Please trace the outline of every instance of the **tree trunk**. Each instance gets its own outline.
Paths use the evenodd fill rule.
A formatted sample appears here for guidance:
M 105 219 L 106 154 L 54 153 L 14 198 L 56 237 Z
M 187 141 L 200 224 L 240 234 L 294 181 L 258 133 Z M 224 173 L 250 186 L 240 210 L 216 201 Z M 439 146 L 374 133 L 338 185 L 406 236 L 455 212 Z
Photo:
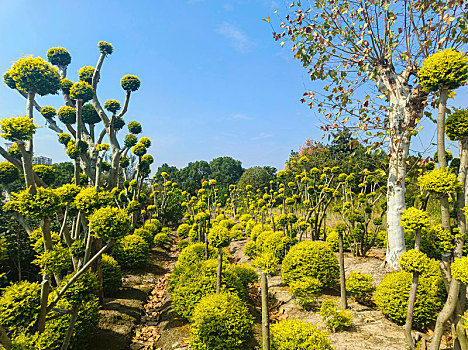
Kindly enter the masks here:
M 414 308 L 417 289 L 419 276 L 418 272 L 414 272 L 413 275 L 412 286 L 411 286 L 406 317 L 406 322 L 404 328 L 406 341 L 411 350 L 415 348 L 414 344 L 414 340 L 411 333 L 412 329 L 412 324 Z
M 267 275 L 261 270 L 261 290 L 262 312 L 262 350 L 270 350 L 269 319 L 269 314 L 268 291 L 268 282 Z
M 79 309 L 76 305 L 72 312 L 67 331 L 65 338 L 62 344 L 61 350 L 67 350 L 70 343 L 71 338 L 73 334 L 73 330 L 76 322 Z
M 340 277 L 340 285 L 341 301 L 341 305 L 344 309 L 348 309 L 346 294 L 346 285 L 345 274 L 344 259 L 343 238 L 343 233 L 341 230 L 338 232 L 339 240 L 339 255 Z
M 218 250 L 218 263 L 217 276 L 216 293 L 219 294 L 220 292 L 221 286 L 222 268 L 222 258 L 223 252 L 221 247 L 219 247 Z

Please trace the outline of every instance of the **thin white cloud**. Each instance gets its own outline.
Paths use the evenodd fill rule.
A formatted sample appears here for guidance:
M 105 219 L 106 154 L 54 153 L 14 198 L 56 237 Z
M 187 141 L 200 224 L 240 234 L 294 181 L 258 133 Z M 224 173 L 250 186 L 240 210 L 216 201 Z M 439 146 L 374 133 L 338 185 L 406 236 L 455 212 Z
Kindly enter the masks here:
M 273 137 L 273 135 L 268 133 L 261 132 L 261 133 L 251 139 L 255 141 L 257 140 L 260 140 L 269 138 Z
M 232 115 L 232 119 L 237 120 L 251 120 L 251 118 L 250 117 L 246 115 L 241 113 L 237 113 Z
M 223 22 L 216 31 L 230 41 L 231 45 L 240 53 L 245 53 L 249 52 L 250 48 L 252 47 L 253 43 L 243 31 L 237 27 L 232 24 L 227 22 Z
M 235 7 L 231 4 L 224 4 L 223 7 L 225 11 L 229 11 L 228 12 L 233 10 L 234 8 Z

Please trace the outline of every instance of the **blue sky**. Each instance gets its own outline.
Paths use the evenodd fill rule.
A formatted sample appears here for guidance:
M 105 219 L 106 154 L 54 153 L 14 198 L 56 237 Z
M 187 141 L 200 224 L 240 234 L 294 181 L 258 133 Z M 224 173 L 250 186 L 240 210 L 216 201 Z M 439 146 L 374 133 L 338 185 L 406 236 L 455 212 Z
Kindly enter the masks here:
M 0 0 L 0 72 L 7 70 L 13 61 L 27 54 L 44 57 L 50 47 L 63 46 L 73 55 L 68 76 L 71 80 L 77 80 L 77 70 L 86 65 L 95 66 L 99 54 L 97 44 L 101 40 L 111 42 L 116 50 L 104 63 L 98 94 L 102 102 L 111 98 L 123 101 L 125 95 L 118 82 L 124 74 L 135 74 L 141 79 L 141 87 L 132 97 L 126 121 L 136 120 L 142 123 L 144 136 L 150 137 L 153 143 L 149 152 L 155 157 L 155 166 L 165 163 L 182 167 L 191 161 L 212 159 L 219 156 L 231 156 L 242 161 L 244 167 L 259 165 L 272 165 L 281 170 L 291 150 L 304 143 L 307 138 L 321 139 L 320 122 L 313 111 L 299 102 L 305 89 L 314 87 L 299 62 L 293 59 L 290 51 L 273 40 L 271 26 L 261 19 L 274 15 L 275 8 L 284 15 L 288 10 L 287 3 L 280 0 L 187 0 L 127 1 L 56 1 Z M 56 134 L 47 128 L 41 128 L 35 138 L 35 154 L 53 157 L 54 162 L 70 160 L 56 140 Z M 0 83 L 0 118 L 25 114 L 25 100 L 17 93 Z M 39 104 L 60 107 L 64 103 L 59 96 L 38 97 Z M 466 88 L 457 101 L 468 100 Z M 43 118 L 37 115 L 35 123 L 44 126 Z

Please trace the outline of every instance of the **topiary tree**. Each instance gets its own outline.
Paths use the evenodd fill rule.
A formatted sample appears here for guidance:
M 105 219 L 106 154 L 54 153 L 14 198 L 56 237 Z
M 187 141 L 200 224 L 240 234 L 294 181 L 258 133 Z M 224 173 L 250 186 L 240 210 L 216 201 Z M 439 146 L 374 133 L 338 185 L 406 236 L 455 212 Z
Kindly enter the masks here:
M 232 238 L 230 234 L 229 229 L 218 224 L 213 226 L 208 233 L 208 240 L 212 246 L 218 249 L 218 265 L 217 274 L 216 293 L 220 293 L 221 287 L 222 271 L 222 267 L 223 253 L 222 249 L 230 244 Z
M 204 296 L 195 308 L 190 329 L 190 344 L 193 349 L 203 350 L 212 349 L 224 349 L 228 350 L 245 349 L 247 343 L 252 336 L 253 318 L 249 313 L 248 309 L 243 301 L 236 294 L 222 293 Z
M 121 266 L 129 268 L 141 266 L 147 262 L 148 258 L 149 250 L 149 246 L 141 236 L 134 234 L 123 237 L 121 240 L 120 239 L 114 247 L 112 252 L 112 256 L 118 261 Z

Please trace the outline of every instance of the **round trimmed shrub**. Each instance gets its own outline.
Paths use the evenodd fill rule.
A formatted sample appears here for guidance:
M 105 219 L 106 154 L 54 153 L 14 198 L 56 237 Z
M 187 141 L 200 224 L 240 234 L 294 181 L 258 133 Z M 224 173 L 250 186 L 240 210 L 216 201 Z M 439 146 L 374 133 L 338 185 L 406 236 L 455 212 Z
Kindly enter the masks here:
M 366 274 L 359 272 L 351 271 L 350 276 L 346 278 L 346 290 L 357 302 L 362 303 L 368 302 L 371 298 L 376 288 L 373 284 L 373 279 L 370 274 Z
M 91 66 L 85 66 L 81 68 L 78 73 L 80 82 L 81 81 L 89 83 L 87 84 L 92 84 L 92 78 L 94 74 L 95 69 Z
M 32 328 L 35 324 L 40 307 L 40 285 L 37 283 L 33 283 L 26 281 L 20 281 L 22 282 L 13 283 L 9 286 L 5 288 L 0 298 L 0 324 L 12 331 L 18 331 L 22 330 L 26 331 Z
M 287 320 L 283 320 L 275 324 L 272 324 L 270 328 L 271 344 L 271 350 L 289 350 L 293 349 L 298 350 L 332 350 L 331 342 L 327 338 L 327 333 L 320 330 L 314 325 L 298 319 L 291 319 Z
M 387 318 L 401 325 L 405 323 L 409 294 L 413 277 L 411 273 L 401 271 L 391 273 L 385 276 L 377 288 L 374 297 L 375 304 Z M 413 326 L 417 329 L 423 330 L 432 322 L 436 319 L 438 311 L 441 309 L 445 300 L 445 288 L 441 276 L 429 275 L 420 275 L 416 297 L 413 318 Z
M 91 103 L 89 103 L 82 106 L 82 119 L 84 123 L 91 124 L 95 124 L 101 122 L 101 120 L 97 112 L 94 107 Z
M 153 242 L 153 236 L 150 231 L 144 228 L 137 228 L 139 229 L 135 229 L 134 234 L 136 234 L 142 237 L 150 247 L 152 246 Z
M 57 116 L 59 120 L 63 123 L 68 124 L 72 124 L 76 123 L 76 109 L 72 107 L 68 106 L 63 106 L 62 108 L 61 106 L 57 112 Z
M 122 88 L 128 92 L 135 91 L 136 91 L 139 89 L 140 85 L 140 81 L 137 76 L 131 75 L 125 75 L 121 80 L 121 84 Z
M 48 60 L 52 65 L 61 66 L 66 66 L 70 64 L 71 62 L 71 56 L 69 52 L 64 48 L 60 47 L 56 47 L 49 49 L 47 52 L 47 56 Z
M 155 235 L 160 232 L 161 232 L 162 228 L 162 226 L 161 222 L 157 219 L 150 219 L 145 222 L 143 227 L 148 230 L 154 235 Z
M 0 162 L 0 183 L 3 184 L 9 184 L 13 182 L 19 178 L 20 173 L 18 168 L 9 162 L 5 161 L 4 162 Z
M 171 293 L 174 309 L 178 315 L 191 320 L 195 307 L 203 296 L 215 293 L 216 289 L 217 263 L 217 259 L 211 259 L 183 268 L 177 266 L 169 279 L 169 290 Z M 223 268 L 221 290 L 223 292 L 231 292 L 236 294 L 244 300 L 247 296 L 247 290 L 237 275 L 231 270 L 227 268 Z
M 246 243 L 243 250 L 245 255 L 249 256 L 251 258 L 255 257 L 257 253 L 256 241 L 250 240 L 246 242 Z
M 158 247 L 164 247 L 170 244 L 171 243 L 171 239 L 167 233 L 165 232 L 161 232 L 157 234 L 156 234 L 154 238 L 154 244 Z
M 291 237 L 283 231 L 262 231 L 258 236 L 256 240 L 256 246 L 257 252 L 271 252 L 279 261 L 281 263 L 289 250 L 297 241 L 297 239 Z
M 177 233 L 178 237 L 183 238 L 189 237 L 188 236 L 191 226 L 189 225 L 184 223 L 184 224 L 179 225 L 178 230 L 177 228 Z
M 99 50 L 102 53 L 108 55 L 112 54 L 112 53 L 114 49 L 112 44 L 104 41 L 100 41 L 98 44 Z
M 115 113 L 121 109 L 121 106 L 119 101 L 111 99 L 112 100 L 107 100 L 104 105 L 104 109 L 108 110 L 110 112 Z
M 117 239 L 125 235 L 129 232 L 130 228 L 130 221 L 127 214 L 125 210 L 114 207 L 105 207 L 97 210 L 94 214 L 89 217 L 89 226 L 91 230 L 95 233 L 97 237 L 102 238 L 109 239 Z
M 74 83 L 70 89 L 70 98 L 78 100 L 83 100 L 83 102 L 87 102 L 93 98 L 94 91 L 90 84 L 91 83 L 89 83 L 85 81 L 79 81 L 81 82 Z
M 113 257 L 103 253 L 101 260 L 101 264 L 103 284 L 103 291 L 106 296 L 111 295 L 117 292 L 122 285 L 122 275 L 120 266 L 117 262 Z
M 338 260 L 329 247 L 324 243 L 316 241 L 302 241 L 291 248 L 283 261 L 282 268 L 282 273 L 283 281 L 287 284 L 305 277 L 310 277 L 317 278 L 322 284 L 323 288 L 330 288 L 336 285 L 336 282 L 339 276 L 339 269 Z
M 235 294 L 223 293 L 204 296 L 195 308 L 190 331 L 190 341 L 192 349 L 197 350 L 224 350 L 245 349 L 245 344 L 252 336 L 253 318 L 249 313 L 248 309 L 244 302 Z
M 180 254 L 177 261 L 177 267 L 187 267 L 202 261 L 205 260 L 205 247 L 204 243 L 199 242 L 197 243 L 191 244 L 183 249 Z M 215 258 L 217 257 L 217 253 L 216 249 L 209 245 L 209 259 Z
M 244 263 L 245 264 L 239 264 L 229 265 L 228 264 L 227 269 L 229 269 L 237 275 L 244 286 L 248 286 L 250 284 L 258 281 L 258 275 L 255 269 L 255 268 L 248 264 Z
M 112 252 L 112 255 L 122 267 L 130 268 L 140 266 L 146 263 L 148 259 L 149 250 L 149 246 L 141 236 L 134 234 L 123 237 L 120 241 L 116 243 Z
M 33 170 L 38 176 L 40 178 L 48 185 L 50 186 L 55 180 L 56 176 L 56 170 L 53 166 L 49 165 L 41 164 L 36 164 L 34 165 L 33 166 Z

